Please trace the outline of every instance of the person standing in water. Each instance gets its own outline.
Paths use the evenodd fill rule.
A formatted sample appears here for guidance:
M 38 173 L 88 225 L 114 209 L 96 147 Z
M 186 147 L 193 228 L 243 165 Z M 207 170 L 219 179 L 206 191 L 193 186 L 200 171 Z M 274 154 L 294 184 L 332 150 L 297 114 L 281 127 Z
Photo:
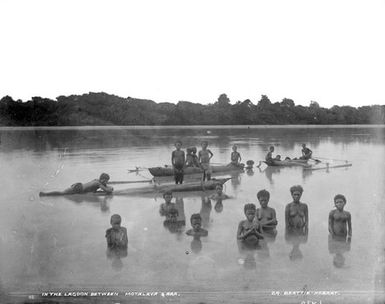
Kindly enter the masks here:
M 208 144 L 208 142 L 207 141 L 203 141 L 201 145 L 202 146 L 202 150 L 198 152 L 198 158 L 201 168 L 204 170 L 203 175 L 203 181 L 207 180 L 208 182 L 211 178 L 211 173 L 210 160 L 213 156 L 213 154 L 208 148 L 207 150 Z
M 109 249 L 126 249 L 128 244 L 127 232 L 126 228 L 121 226 L 121 216 L 117 214 L 115 214 L 111 216 L 110 223 L 112 227 L 106 230 L 106 234 L 105 236 L 107 241 L 107 245 Z
M 175 185 L 176 184 L 182 184 L 183 182 L 184 174 L 185 156 L 185 152 L 181 150 L 182 142 L 178 140 L 178 141 L 175 142 L 176 151 L 175 149 L 172 153 L 171 160 L 174 170 Z
M 334 201 L 336 209 L 330 211 L 329 216 L 329 232 L 332 237 L 344 240 L 350 241 L 352 236 L 352 232 L 351 215 L 348 211 L 344 211 L 344 207 L 346 203 L 346 199 L 344 195 L 338 194 L 334 197 Z
M 244 212 L 246 219 L 241 221 L 238 226 L 237 235 L 237 239 L 249 242 L 255 243 L 257 244 L 259 240 L 264 238 L 260 230 L 260 226 L 256 220 L 255 221 L 256 208 L 255 204 L 245 204 L 244 207 Z
M 233 152 L 231 154 L 231 165 L 235 166 L 239 166 L 239 165 L 241 161 L 241 156 L 239 152 L 237 152 L 237 146 L 235 145 L 233 145 L 232 150 Z
M 295 185 L 290 188 L 291 196 L 292 194 L 293 201 L 286 206 L 285 211 L 285 222 L 287 230 L 292 231 L 299 232 L 297 233 L 307 234 L 308 228 L 308 208 L 307 204 L 300 202 L 301 197 L 303 192 L 303 188 L 299 185 Z
M 263 232 L 267 231 L 269 232 L 276 233 L 276 227 L 278 223 L 276 217 L 276 213 L 274 208 L 268 207 L 268 203 L 270 198 L 270 193 L 266 190 L 262 190 L 257 193 L 257 197 L 261 207 L 256 210 L 256 216 L 259 223 Z

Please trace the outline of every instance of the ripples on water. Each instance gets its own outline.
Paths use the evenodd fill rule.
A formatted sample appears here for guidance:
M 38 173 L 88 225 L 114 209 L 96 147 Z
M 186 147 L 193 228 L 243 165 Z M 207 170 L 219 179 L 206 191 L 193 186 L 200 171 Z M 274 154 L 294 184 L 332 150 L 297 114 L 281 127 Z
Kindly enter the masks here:
M 268 294 L 276 290 L 333 290 L 344 292 L 349 299 L 373 300 L 378 292 L 383 292 L 384 242 L 384 170 L 385 142 L 384 127 L 292 128 L 206 128 L 189 129 L 151 128 L 138 129 L 126 128 L 8 129 L 0 129 L 1 141 L 0 159 L 3 177 L 1 224 L 1 257 L 0 292 L 34 292 L 38 290 L 57 289 L 98 290 L 102 288 L 117 290 L 175 290 L 183 293 L 180 301 L 188 301 L 190 295 L 182 292 L 194 292 L 195 299 L 227 299 L 227 294 L 233 294 L 235 300 L 263 299 L 268 302 L 298 302 L 298 298 L 273 298 Z M 160 195 L 116 197 L 72 197 L 40 198 L 36 194 L 42 190 L 62 189 L 78 181 L 85 181 L 98 177 L 101 172 L 108 172 L 114 180 L 143 180 L 151 177 L 146 170 L 128 174 L 127 169 L 137 166 L 146 167 L 169 164 L 174 141 L 180 138 L 185 146 L 198 145 L 201 140 L 209 140 L 209 148 L 214 154 L 213 162 L 226 164 L 229 160 L 232 145 L 236 144 L 244 162 L 249 159 L 256 161 L 263 159 L 269 145 L 275 145 L 277 154 L 290 157 L 299 156 L 302 142 L 307 143 L 316 157 L 351 161 L 354 166 L 326 171 L 307 171 L 300 168 L 268 168 L 234 176 L 225 186 L 225 192 L 232 197 L 220 206 L 197 193 L 179 195 L 172 201 L 177 203 L 178 221 L 171 224 L 159 214 L 159 207 L 163 200 Z M 276 209 L 278 222 L 276 238 L 266 238 L 256 250 L 246 250 L 236 242 L 236 232 L 239 221 L 244 219 L 243 204 L 251 202 L 257 203 L 256 192 L 264 188 L 271 192 L 270 206 Z M 284 229 L 284 208 L 291 200 L 289 189 L 293 184 L 302 184 L 305 190 L 302 199 L 309 207 L 309 233 L 307 238 L 288 239 Z M 332 242 L 328 237 L 328 212 L 334 208 L 333 198 L 336 193 L 343 193 L 348 199 L 345 209 L 352 213 L 353 239 L 349 246 Z M 128 232 L 129 246 L 126 254 L 111 255 L 106 252 L 105 230 L 109 227 L 110 215 L 119 213 Z M 191 228 L 190 217 L 192 213 L 201 213 L 204 228 L 209 231 L 209 235 L 198 240 L 186 235 L 185 231 Z M 326 303 L 343 301 L 343 297 L 321 298 Z M 134 185 L 116 185 L 115 189 L 140 186 Z

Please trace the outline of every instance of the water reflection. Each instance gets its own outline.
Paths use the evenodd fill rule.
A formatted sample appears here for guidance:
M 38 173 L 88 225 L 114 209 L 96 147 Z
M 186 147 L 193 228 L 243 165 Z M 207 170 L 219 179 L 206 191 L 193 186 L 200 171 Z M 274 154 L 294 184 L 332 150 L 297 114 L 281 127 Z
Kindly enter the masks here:
M 351 247 L 351 243 L 350 238 L 344 237 L 333 236 L 329 234 L 328 237 L 328 249 L 330 254 L 334 255 L 333 258 L 333 264 L 336 268 L 340 268 L 344 267 L 345 263 L 345 260 L 344 253 L 350 251 Z
M 259 242 L 253 242 L 255 243 L 247 242 L 243 241 L 245 240 L 237 240 L 237 244 L 239 252 L 241 256 L 241 258 L 238 262 L 246 269 L 248 270 L 252 270 L 256 269 L 256 261 L 255 256 L 256 252 L 260 247 Z
M 201 195 L 201 209 L 199 213 L 200 213 L 202 220 L 202 224 L 203 228 L 209 228 L 211 224 L 210 221 L 210 216 L 212 208 L 211 199 L 208 197 L 203 195 L 202 197 Z
M 244 142 L 246 149 L 251 143 L 249 138 L 255 138 L 262 144 L 264 149 L 273 144 L 279 144 L 282 149 L 300 151 L 300 145 L 305 142 L 315 150 L 319 147 L 321 140 L 325 138 L 334 144 L 358 142 L 367 143 L 382 143 L 385 135 L 383 129 L 369 126 L 345 127 L 334 128 L 330 127 L 296 127 L 290 128 L 284 127 L 264 128 L 262 133 L 259 128 L 250 128 L 247 133 L 243 128 L 224 127 L 212 129 L 210 136 L 202 136 L 202 129 L 179 128 L 172 131 L 168 128 L 145 128 L 141 129 L 117 128 L 91 128 L 83 127 L 67 129 L 63 128 L 39 129 L 27 128 L 14 130 L 9 128 L 1 130 L 2 146 L 6 151 L 18 149 L 31 149 L 35 151 L 45 151 L 57 148 L 67 148 L 71 150 L 99 148 L 103 149 L 127 147 L 127 145 L 149 147 L 153 145 L 161 146 L 166 145 L 170 146 L 179 138 L 195 138 L 186 141 L 186 146 L 196 144 L 197 140 L 206 139 L 210 141 L 210 145 L 232 147 L 232 137 L 236 137 L 239 141 Z
M 127 257 L 127 249 L 111 248 L 107 248 L 106 252 L 107 260 L 108 258 L 111 262 L 111 266 L 115 271 L 119 271 L 123 269 L 124 265 L 121 259 Z
M 197 253 L 201 252 L 202 248 L 202 243 L 200 239 L 200 237 L 196 236 L 194 236 L 191 242 L 190 247 L 192 252 L 196 254 L 199 254 Z
M 100 209 L 102 213 L 108 213 L 110 209 L 109 205 L 111 200 L 112 200 L 112 196 L 105 196 L 85 195 L 67 195 L 62 197 L 67 200 L 68 200 L 77 204 L 86 203 L 93 205 L 99 205 Z
M 308 239 L 308 230 L 288 228 L 286 228 L 285 231 L 285 239 L 287 243 L 292 245 L 292 248 L 289 254 L 289 256 L 290 260 L 294 261 L 299 260 L 303 258 L 303 255 L 300 249 L 300 245 L 302 244 L 306 244 Z

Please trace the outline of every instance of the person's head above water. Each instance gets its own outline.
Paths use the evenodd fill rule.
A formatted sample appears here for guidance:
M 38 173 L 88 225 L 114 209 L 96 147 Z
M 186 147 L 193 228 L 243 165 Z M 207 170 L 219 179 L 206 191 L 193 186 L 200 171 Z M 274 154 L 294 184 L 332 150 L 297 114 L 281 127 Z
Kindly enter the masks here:
M 346 203 L 346 198 L 345 196 L 341 194 L 337 194 L 334 198 L 334 202 L 337 209 L 341 211 L 344 207 Z
M 202 141 L 201 144 L 202 148 L 206 148 L 208 145 L 208 141 Z
M 237 145 L 233 145 L 232 148 L 232 149 L 235 153 L 237 150 Z
M 192 226 L 194 230 L 199 230 L 201 227 L 201 223 L 202 219 L 200 214 L 198 213 L 194 213 L 196 214 L 192 214 L 190 220 Z
M 267 190 L 263 189 L 264 190 L 260 190 L 257 194 L 257 197 L 262 207 L 266 206 L 270 198 L 270 194 Z
M 105 184 L 109 181 L 110 177 L 107 173 L 102 173 L 99 178 L 99 181 L 103 184 Z
M 303 189 L 301 185 L 295 185 L 291 187 L 290 190 L 291 194 L 293 194 L 295 192 L 300 192 L 302 194 L 304 190 Z
M 223 185 L 221 184 L 217 184 L 215 187 L 216 193 L 221 194 L 222 194 L 223 190 Z
M 256 211 L 256 207 L 255 204 L 249 203 L 244 205 L 244 211 L 246 218 L 250 221 L 252 221 L 254 219 Z
M 273 152 L 274 150 L 274 146 L 270 146 L 269 149 L 270 152 Z
M 113 215 L 112 215 L 110 219 L 110 223 L 112 227 L 112 228 L 116 229 L 120 227 L 121 221 L 121 216 L 119 214 L 115 214 Z
M 172 199 L 172 192 L 170 191 L 165 191 L 163 194 L 163 198 L 165 199 L 166 203 L 170 203 Z
M 191 149 L 192 153 L 196 153 L 197 151 L 197 147 L 193 146 L 195 147 L 191 147 Z
M 303 190 L 302 186 L 298 185 L 295 185 L 291 187 L 290 190 L 293 200 L 298 202 L 301 197 L 304 190 Z
M 175 147 L 178 149 L 180 149 L 182 145 L 182 142 L 179 140 L 178 139 L 175 143 Z
M 303 148 L 306 148 L 306 144 L 304 142 L 302 145 Z

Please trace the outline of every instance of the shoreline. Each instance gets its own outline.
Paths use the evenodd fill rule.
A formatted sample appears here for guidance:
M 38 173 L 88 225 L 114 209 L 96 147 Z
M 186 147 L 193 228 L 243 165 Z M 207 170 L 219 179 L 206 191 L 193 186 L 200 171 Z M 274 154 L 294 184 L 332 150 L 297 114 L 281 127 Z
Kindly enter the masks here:
M 326 129 L 337 128 L 341 129 L 364 128 L 370 129 L 381 128 L 385 128 L 385 124 L 338 124 L 336 125 L 166 125 L 155 125 L 147 126 L 149 125 L 116 126 L 112 125 L 106 126 L 0 126 L 0 131 L 5 131 L 32 130 L 30 131 L 39 130 L 102 130 L 117 129 L 138 130 L 145 129 L 149 130 L 154 129 L 207 129 L 256 129 L 283 129 L 287 128 L 294 129 L 298 128 L 305 129 Z

